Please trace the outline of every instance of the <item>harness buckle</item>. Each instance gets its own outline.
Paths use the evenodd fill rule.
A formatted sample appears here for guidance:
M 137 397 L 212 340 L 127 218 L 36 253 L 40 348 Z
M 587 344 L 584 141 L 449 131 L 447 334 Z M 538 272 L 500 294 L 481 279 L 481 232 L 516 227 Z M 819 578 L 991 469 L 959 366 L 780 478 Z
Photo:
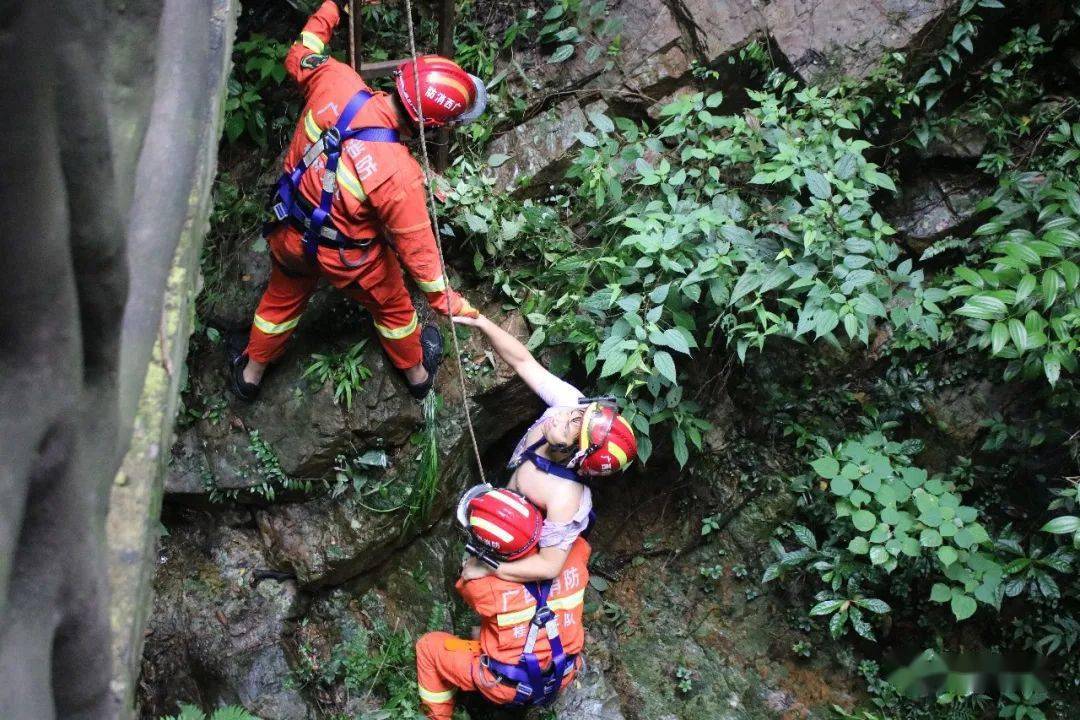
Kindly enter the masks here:
M 341 135 L 336 125 L 328 128 L 324 131 L 322 138 L 324 145 L 324 152 L 328 154 L 336 152 L 340 149 L 341 139 Z
M 284 203 L 279 202 L 272 206 L 272 211 L 278 222 L 283 221 L 290 215 Z
M 531 622 L 535 626 L 542 628 L 549 622 L 555 619 L 555 614 L 548 606 L 544 605 L 535 612 Z

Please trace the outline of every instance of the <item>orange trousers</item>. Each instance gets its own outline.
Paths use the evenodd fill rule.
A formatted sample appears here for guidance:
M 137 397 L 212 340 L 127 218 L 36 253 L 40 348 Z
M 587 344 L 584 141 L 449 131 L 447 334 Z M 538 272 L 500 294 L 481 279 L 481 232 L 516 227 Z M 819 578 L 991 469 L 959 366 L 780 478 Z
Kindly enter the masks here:
M 455 705 L 456 691 L 478 691 L 488 700 L 497 704 L 505 704 L 513 700 L 515 693 L 514 689 L 501 683 L 486 669 L 480 665 L 481 650 L 479 642 L 459 638 L 444 632 L 432 632 L 421 636 L 416 645 L 416 657 L 419 694 L 426 716 L 432 720 L 451 720 Z
M 320 246 L 317 261 L 311 261 L 304 257 L 301 234 L 292 227 L 281 225 L 267 237 L 273 261 L 269 283 L 256 310 L 247 348 L 249 358 L 265 364 L 280 357 L 321 277 L 364 306 L 373 317 L 380 342 L 394 366 L 402 370 L 418 365 L 422 359 L 417 315 L 406 287 L 400 265 L 393 251 L 385 242 L 377 241 L 367 248 L 346 250 L 346 258 L 350 264 L 360 263 L 358 268 L 351 268 L 342 263 L 336 249 Z

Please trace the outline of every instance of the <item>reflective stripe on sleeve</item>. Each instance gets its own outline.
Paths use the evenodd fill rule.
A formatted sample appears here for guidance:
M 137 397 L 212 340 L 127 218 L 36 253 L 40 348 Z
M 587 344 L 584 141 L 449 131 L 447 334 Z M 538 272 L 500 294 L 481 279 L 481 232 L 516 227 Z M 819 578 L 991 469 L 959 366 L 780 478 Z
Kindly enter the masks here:
M 421 700 L 428 703 L 435 704 L 440 704 L 449 702 L 453 700 L 456 690 L 452 689 L 445 691 L 439 692 L 428 690 L 418 683 L 418 689 Z
M 398 340 L 409 336 L 415 331 L 418 325 L 418 318 L 415 311 L 409 323 L 401 328 L 390 328 L 377 322 L 375 323 L 377 331 L 384 337 L 393 340 Z
M 326 45 L 318 36 L 313 33 L 306 31 L 302 31 L 300 37 L 300 42 L 307 48 L 318 54 L 324 53 Z
M 445 278 L 441 276 L 434 280 L 427 281 L 416 279 L 416 283 L 421 290 L 428 293 L 435 292 L 441 292 L 446 289 Z
M 289 331 L 296 327 L 299 321 L 300 316 L 281 323 L 273 323 L 256 314 L 254 318 L 254 323 L 255 327 L 264 333 L 270 335 L 278 335 Z
M 340 186 L 361 202 L 366 201 L 366 195 L 360 182 L 354 173 L 342 162 L 338 166 L 338 181 Z
M 313 143 L 317 142 L 322 133 L 322 129 L 315 120 L 311 111 L 309 110 L 304 117 L 304 130 L 309 140 Z

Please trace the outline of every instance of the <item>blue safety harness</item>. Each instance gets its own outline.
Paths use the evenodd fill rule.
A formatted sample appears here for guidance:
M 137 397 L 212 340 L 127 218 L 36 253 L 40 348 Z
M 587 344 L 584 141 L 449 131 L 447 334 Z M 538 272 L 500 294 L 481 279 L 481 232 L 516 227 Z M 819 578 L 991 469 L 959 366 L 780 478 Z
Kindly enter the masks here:
M 540 455 L 537 451 L 541 446 L 545 444 L 546 440 L 542 438 L 522 452 L 521 459 L 522 462 L 527 461 L 532 463 L 543 472 L 553 475 L 560 478 L 577 482 L 583 482 L 579 475 L 574 469 L 561 464 Z M 513 467 L 518 467 L 519 463 Z
M 485 655 L 481 657 L 481 663 L 505 684 L 515 688 L 516 694 L 510 705 L 517 706 L 549 705 L 556 699 L 565 677 L 576 668 L 576 655 L 569 655 L 564 652 L 559 633 L 558 615 L 548 607 L 547 600 L 551 585 L 551 580 L 524 584 L 526 589 L 536 602 L 536 610 L 531 621 L 522 654 L 517 664 L 502 663 Z M 546 630 L 552 661 L 546 670 L 542 670 L 534 650 L 540 629 Z
M 310 259 L 316 259 L 319 244 L 342 249 L 360 247 L 370 244 L 371 240 L 361 241 L 347 237 L 336 228 L 330 216 L 334 196 L 338 188 L 337 169 L 342 148 L 347 141 L 353 139 L 370 142 L 396 143 L 400 141 L 397 131 L 383 127 L 348 128 L 354 117 L 372 96 L 369 92 L 362 90 L 350 99 L 334 125 L 326 129 L 305 153 L 292 172 L 284 172 L 276 184 L 272 201 L 272 211 L 277 222 L 290 221 L 303 235 L 304 253 Z M 299 188 L 304 175 L 323 154 L 326 158 L 320 200 L 316 207 L 302 197 Z

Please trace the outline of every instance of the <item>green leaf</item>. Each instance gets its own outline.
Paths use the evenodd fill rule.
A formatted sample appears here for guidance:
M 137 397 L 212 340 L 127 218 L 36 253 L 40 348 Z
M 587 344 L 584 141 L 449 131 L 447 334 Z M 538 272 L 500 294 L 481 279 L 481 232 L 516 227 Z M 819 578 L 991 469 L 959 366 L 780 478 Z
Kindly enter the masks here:
M 938 549 L 937 554 L 938 558 L 945 567 L 948 567 L 958 560 L 958 554 L 956 550 L 950 546 L 943 546 Z
M 1053 356 L 1048 355 L 1043 358 L 1043 368 L 1045 376 L 1052 386 L 1057 384 L 1056 383 L 1059 378 L 1061 366 L 1059 361 Z
M 811 193 L 816 197 L 820 199 L 829 199 L 832 195 L 832 190 L 828 180 L 822 173 L 809 169 L 804 172 L 804 178 Z
M 1061 516 L 1046 523 L 1040 530 L 1046 532 L 1054 534 L 1071 534 L 1080 531 L 1080 517 L 1074 516 Z
M 859 295 L 854 304 L 855 309 L 869 316 L 876 317 L 886 317 L 886 312 L 885 307 L 879 299 L 870 293 L 863 293 Z
M 989 320 L 1003 319 L 1007 311 L 1007 307 L 1003 301 L 990 295 L 977 295 L 969 298 L 965 304 L 955 312 L 958 314 L 978 319 Z
M 1048 269 L 1043 273 L 1042 280 L 1042 285 L 1045 307 L 1049 308 L 1053 305 L 1057 297 L 1059 290 L 1059 282 L 1060 278 L 1054 270 Z
M 991 352 L 995 355 L 999 353 L 1006 345 L 1009 339 L 1009 329 L 1004 322 L 994 322 L 991 333 Z
M 830 480 L 837 477 L 839 470 L 839 464 L 837 460 L 830 456 L 824 456 L 817 459 L 811 463 L 811 467 L 822 477 Z
M 627 354 L 622 352 L 614 352 L 605 359 L 600 376 L 602 378 L 617 374 L 623 369 L 628 359 Z
M 857 529 L 863 532 L 867 532 L 873 529 L 877 522 L 876 516 L 871 512 L 867 510 L 860 510 L 852 515 L 852 522 Z
M 500 153 L 494 153 L 488 157 L 488 163 L 489 167 L 496 168 L 505 163 L 510 157 L 509 155 Z
M 924 547 L 939 547 L 942 543 L 942 539 L 940 533 L 936 530 L 928 528 L 923 530 L 920 534 L 919 542 Z
M 874 565 L 883 565 L 890 557 L 883 545 L 874 545 L 869 552 L 869 558 L 873 566 Z
M 976 288 L 980 288 L 984 287 L 985 283 L 984 279 L 975 271 L 967 267 L 960 266 L 954 269 L 954 273 L 963 280 Z
M 615 127 L 613 121 L 604 114 L 597 111 L 589 111 L 588 116 L 591 123 L 600 131 L 606 133 L 610 133 L 614 131 Z
M 957 592 L 952 595 L 951 602 L 951 609 L 957 620 L 964 620 L 972 616 L 977 608 L 977 602 L 971 597 L 962 593 Z
M 869 170 L 864 173 L 864 178 L 872 184 L 894 192 L 896 191 L 896 187 L 891 178 L 885 174 L 875 170 Z
M 1029 296 L 1036 286 L 1037 280 L 1032 274 L 1025 274 L 1017 285 L 1015 292 L 1016 294 L 1016 302 L 1019 303 Z
M 914 538 L 910 537 L 906 537 L 901 540 L 901 549 L 904 554 L 910 557 L 918 557 L 921 553 L 921 547 L 919 542 Z
M 842 180 L 850 180 L 854 175 L 857 168 L 857 159 L 855 155 L 851 153 L 845 153 L 837 162 L 833 169 L 835 176 Z
M 888 613 L 891 609 L 887 603 L 879 599 L 872 598 L 868 598 L 855 601 L 855 604 L 860 607 L 876 614 L 883 614 Z
M 1027 344 L 1027 332 L 1023 323 L 1019 320 L 1015 318 L 1011 318 L 1008 322 L 1008 331 L 1013 343 L 1019 351 L 1023 352 L 1026 348 Z
M 851 481 L 843 477 L 837 477 L 830 482 L 830 489 L 835 494 L 842 497 L 846 497 L 852 494 L 854 487 Z
M 690 355 L 690 346 L 681 332 L 674 328 L 669 328 L 662 334 L 663 340 L 663 344 L 672 349 L 683 354 Z
M 575 133 L 575 137 L 585 146 L 594 148 L 599 145 L 599 141 L 593 133 L 586 131 L 580 131 Z
M 848 543 L 848 550 L 853 553 L 859 555 L 867 554 L 869 550 L 869 543 L 865 537 L 861 536 L 856 536 Z
M 845 600 L 829 600 L 820 602 L 813 606 L 809 612 L 809 615 L 814 616 L 818 616 L 830 614 L 834 612 L 844 604 Z
M 562 44 L 553 52 L 548 61 L 550 64 L 555 64 L 563 62 L 569 58 L 574 52 L 574 44 Z
M 677 383 L 675 364 L 672 357 L 667 351 L 657 349 L 652 358 L 654 366 L 659 373 L 666 378 L 673 384 Z
M 932 587 L 930 599 L 934 602 L 943 603 L 950 600 L 952 596 L 952 591 L 949 586 L 941 583 L 935 583 Z

